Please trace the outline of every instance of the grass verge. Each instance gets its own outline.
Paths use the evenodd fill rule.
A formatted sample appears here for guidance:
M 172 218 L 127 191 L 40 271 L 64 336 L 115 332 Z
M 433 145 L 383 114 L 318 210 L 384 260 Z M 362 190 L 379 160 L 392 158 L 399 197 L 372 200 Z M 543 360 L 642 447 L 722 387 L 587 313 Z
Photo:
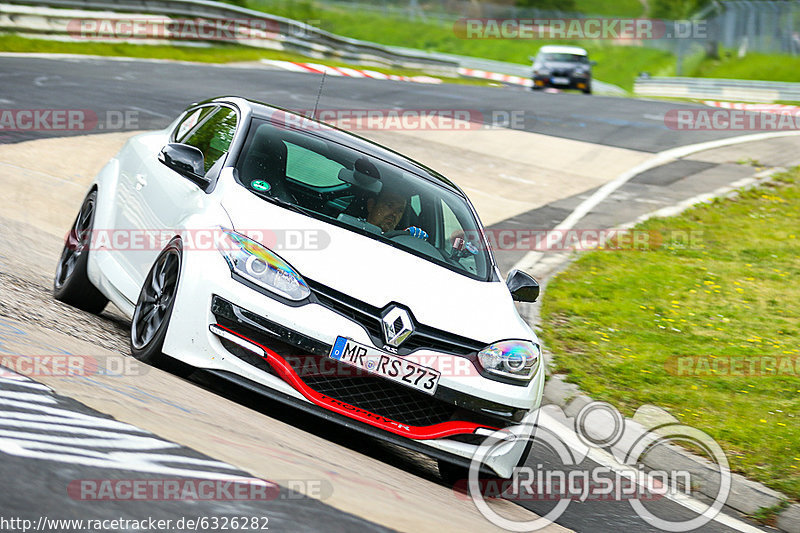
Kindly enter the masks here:
M 257 61 L 261 59 L 268 59 L 301 62 L 311 62 L 333 66 L 347 66 L 353 68 L 366 68 L 387 74 L 407 76 L 419 76 L 428 74 L 418 70 L 408 69 L 395 69 L 376 67 L 366 67 L 338 62 L 314 59 L 298 54 L 281 51 L 254 48 L 233 44 L 207 47 L 156 45 L 142 45 L 126 43 L 86 42 L 68 42 L 44 39 L 34 39 L 12 34 L 0 34 L 0 50 L 7 52 L 34 53 L 56 53 L 160 59 L 209 63 L 227 63 Z M 498 84 L 486 80 L 435 76 L 446 83 L 487 86 Z
M 674 75 L 675 57 L 669 52 L 632 46 L 611 46 L 596 40 L 571 42 L 566 41 L 550 42 L 538 40 L 465 39 L 457 37 L 452 25 L 434 20 L 413 20 L 375 11 L 357 11 L 321 5 L 311 2 L 297 2 L 286 0 L 247 0 L 247 7 L 253 9 L 308 22 L 327 31 L 340 35 L 381 44 L 478 57 L 529 65 L 529 56 L 535 55 L 540 47 L 547 44 L 575 44 L 585 47 L 598 63 L 593 72 L 597 79 L 620 86 L 628 91 L 632 90 L 633 82 L 639 72 L 647 71 L 654 75 Z
M 557 370 L 595 399 L 611 402 L 629 416 L 642 404 L 654 404 L 666 409 L 683 422 L 706 432 L 719 442 L 728 455 L 732 469 L 800 500 L 800 349 L 796 343 L 800 332 L 800 286 L 796 283 L 800 268 L 800 167 L 777 176 L 772 183 L 741 193 L 738 197 L 696 207 L 677 217 L 650 220 L 635 228 L 668 236 L 693 235 L 694 239 L 665 238 L 662 246 L 643 251 L 616 252 L 601 250 L 585 253 L 551 282 L 543 298 L 543 337 L 554 354 Z M 719 373 L 693 372 L 700 365 L 679 367 L 682 356 L 698 356 L 705 361 L 731 363 L 731 357 L 740 356 L 746 372 L 753 360 L 763 375 L 732 375 L 721 365 Z
M 777 521 L 778 515 L 786 509 L 789 505 L 789 501 L 784 501 L 774 506 L 762 508 L 751 515 L 751 518 L 765 524 L 769 525 L 773 527 L 777 527 Z
M 733 53 L 723 52 L 719 60 L 705 59 L 690 72 L 689 76 L 731 79 L 741 79 L 792 82 L 800 82 L 800 63 L 796 56 L 784 55 L 774 55 L 751 53 L 741 59 Z

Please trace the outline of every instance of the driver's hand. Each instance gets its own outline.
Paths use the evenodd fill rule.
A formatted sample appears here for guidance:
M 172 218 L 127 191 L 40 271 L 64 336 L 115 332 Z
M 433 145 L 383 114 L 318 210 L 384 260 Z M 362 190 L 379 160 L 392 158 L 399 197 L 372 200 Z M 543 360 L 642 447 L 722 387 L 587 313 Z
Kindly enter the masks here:
M 424 240 L 428 238 L 428 233 L 420 228 L 413 226 L 404 229 L 413 236 L 420 239 Z

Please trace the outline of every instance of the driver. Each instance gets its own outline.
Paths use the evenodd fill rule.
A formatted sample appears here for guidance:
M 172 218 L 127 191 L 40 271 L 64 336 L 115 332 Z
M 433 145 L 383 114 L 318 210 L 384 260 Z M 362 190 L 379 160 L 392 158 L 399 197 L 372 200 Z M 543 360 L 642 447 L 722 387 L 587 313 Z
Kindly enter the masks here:
M 389 191 L 384 188 L 376 197 L 370 198 L 366 202 L 367 214 L 366 222 L 379 227 L 383 233 L 396 230 L 399 223 L 405 211 L 407 203 L 407 198 L 403 195 L 397 192 Z M 413 226 L 403 229 L 413 236 L 422 239 L 427 239 L 429 234 L 420 228 Z

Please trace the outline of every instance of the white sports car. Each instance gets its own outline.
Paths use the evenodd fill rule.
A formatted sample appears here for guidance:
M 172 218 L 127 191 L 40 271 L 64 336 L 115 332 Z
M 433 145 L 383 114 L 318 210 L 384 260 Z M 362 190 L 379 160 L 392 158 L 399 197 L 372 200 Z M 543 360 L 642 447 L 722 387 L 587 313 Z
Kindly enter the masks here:
M 323 417 L 436 458 L 444 478 L 461 477 L 478 445 L 488 433 L 515 426 L 540 405 L 545 373 L 536 336 L 518 314 L 512 300 L 535 301 L 540 289 L 534 278 L 513 270 L 504 284 L 473 206 L 458 187 L 432 170 L 365 139 L 278 108 L 240 98 L 226 97 L 191 105 L 168 129 L 134 136 L 96 177 L 68 236 L 55 276 L 54 297 L 90 312 L 100 312 L 109 300 L 131 317 L 131 353 L 142 361 L 174 368 L 198 368 Z M 526 439 L 513 438 L 482 462 L 483 472 L 508 477 L 525 455 Z

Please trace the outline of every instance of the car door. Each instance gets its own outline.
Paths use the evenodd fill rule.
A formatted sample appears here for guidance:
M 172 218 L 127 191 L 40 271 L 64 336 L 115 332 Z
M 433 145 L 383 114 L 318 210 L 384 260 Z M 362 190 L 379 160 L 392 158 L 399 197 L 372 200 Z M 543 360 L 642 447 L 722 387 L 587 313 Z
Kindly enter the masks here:
M 156 156 L 162 145 L 166 142 L 163 134 L 155 132 L 134 136 L 119 154 L 119 168 L 114 193 L 111 231 L 100 237 L 107 237 L 102 242 L 97 258 L 105 264 L 102 269 L 113 287 L 133 303 L 137 297 L 141 282 L 140 275 L 141 265 L 152 259 L 154 246 L 150 246 L 146 239 L 147 235 L 155 229 L 144 217 L 141 195 L 147 183 L 145 172 L 146 162 Z M 184 137 L 204 121 L 210 113 L 217 109 L 218 105 L 210 105 L 190 110 L 183 116 L 178 125 L 169 137 L 169 141 L 175 141 L 177 137 Z
M 157 157 L 163 145 L 149 146 L 150 155 L 143 159 L 135 208 L 138 213 L 137 224 L 142 232 L 155 235 L 160 245 L 146 248 L 145 253 L 137 255 L 134 267 L 141 282 L 167 240 L 186 229 L 185 224 L 187 218 L 206 209 L 209 202 L 208 195 L 199 185 L 163 164 Z M 195 124 L 190 126 L 180 123 L 170 140 L 184 143 L 200 149 L 204 156 L 204 169 L 206 173 L 218 162 L 223 165 L 238 125 L 238 114 L 232 107 L 220 105 L 211 110 L 202 109 Z M 188 120 L 193 120 L 191 112 Z

